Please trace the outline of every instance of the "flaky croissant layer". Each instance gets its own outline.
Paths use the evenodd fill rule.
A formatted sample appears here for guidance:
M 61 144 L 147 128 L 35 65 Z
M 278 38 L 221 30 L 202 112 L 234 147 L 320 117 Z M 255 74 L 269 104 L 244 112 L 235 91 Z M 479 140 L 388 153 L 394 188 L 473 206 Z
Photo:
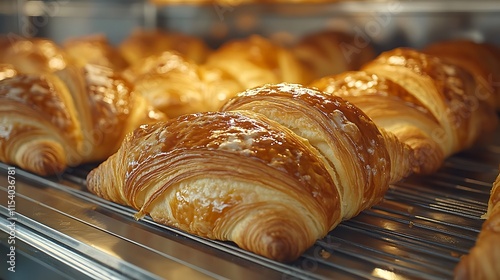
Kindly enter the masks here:
M 298 135 L 308 140 L 325 159 L 325 164 L 331 166 L 331 175 L 336 182 L 343 201 L 342 206 L 343 219 L 348 219 L 358 214 L 360 210 L 371 206 L 381 198 L 387 189 L 388 184 L 397 182 L 406 176 L 414 167 L 415 163 L 411 149 L 406 145 L 397 140 L 392 134 L 380 131 L 370 118 L 355 106 L 339 97 L 324 94 L 320 91 L 295 84 L 282 83 L 254 88 L 241 93 L 222 107 L 223 111 L 246 110 L 260 113 L 273 120 L 289 128 Z
M 213 112 L 184 115 L 170 121 L 140 127 L 128 136 L 116 154 L 111 157 L 88 175 L 87 184 L 90 191 L 106 199 L 130 206 L 139 211 L 136 218 L 149 215 L 156 221 L 205 237 L 233 241 L 242 248 L 278 261 L 290 261 L 297 258 L 318 239 L 323 237 L 340 222 L 377 203 L 383 196 L 395 173 L 400 178 L 413 169 L 404 145 L 388 134 L 380 131 L 362 112 L 340 98 L 326 95 L 314 90 L 291 84 L 266 85 L 255 92 L 263 97 L 258 101 L 272 109 L 280 108 L 286 99 L 292 105 L 286 108 L 288 113 L 296 115 L 306 108 L 314 113 L 297 123 L 300 127 L 292 127 L 282 119 L 245 109 L 233 111 Z M 307 129 L 310 125 L 312 133 L 299 135 L 297 129 Z M 400 173 L 391 172 L 392 168 L 408 168 Z M 402 161 L 396 166 L 391 156 Z M 352 156 L 351 152 L 358 153 L 363 160 Z M 325 152 L 329 147 L 333 149 L 333 155 Z
M 228 112 L 187 115 L 173 121 L 141 127 L 128 137 L 118 152 L 89 174 L 87 183 L 89 190 L 107 199 L 131 206 L 139 211 L 137 218 L 147 214 L 157 221 L 206 237 L 234 241 L 241 247 L 265 256 L 282 261 L 293 260 L 340 221 L 338 192 L 323 163 L 307 142 L 284 128 L 251 112 L 239 113 Z
M 500 258 L 500 247 L 497 245 L 500 244 L 500 173 L 493 184 L 488 205 L 487 213 L 484 215 L 485 221 L 483 224 L 475 245 L 466 256 L 462 257 L 459 263 L 455 269 L 455 279 L 463 280 L 468 279 L 489 280 L 500 279 L 500 271 L 498 268 L 498 261 Z
M 497 117 L 494 106 L 477 93 L 478 85 L 469 71 L 444 59 L 407 48 L 398 48 L 384 53 L 363 67 L 361 71 L 353 71 L 326 77 L 315 81 L 310 85 L 327 93 L 342 97 L 359 107 L 380 127 L 396 135 L 400 141 L 406 143 L 412 148 L 419 163 L 416 172 L 425 174 L 435 172 L 442 164 L 447 157 L 471 146 L 484 134 L 492 131 L 497 125 Z

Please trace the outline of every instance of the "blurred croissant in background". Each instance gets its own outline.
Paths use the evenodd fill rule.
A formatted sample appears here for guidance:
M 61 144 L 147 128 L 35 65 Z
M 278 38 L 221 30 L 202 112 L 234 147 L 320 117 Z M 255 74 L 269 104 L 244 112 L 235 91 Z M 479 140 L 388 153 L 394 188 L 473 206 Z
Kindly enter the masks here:
M 127 68 L 123 73 L 124 77 L 134 85 L 135 91 L 143 96 L 156 108 L 172 118 L 185 114 L 217 110 L 226 100 L 233 96 L 239 91 L 243 89 L 243 86 L 231 76 L 221 69 L 203 65 L 199 65 L 190 60 L 179 53 L 172 51 L 164 51 L 166 52 L 151 56 Z
M 165 51 L 174 51 L 181 54 L 198 65 L 204 63 L 207 57 L 212 51 L 210 47 L 201 39 L 190 35 L 173 32 L 164 31 L 159 29 L 148 30 L 139 28 L 132 31 L 130 35 L 126 37 L 123 41 L 119 43 L 117 47 L 120 53 L 130 65 L 132 65 L 150 56 L 160 54 Z
M 373 46 L 368 42 L 361 45 L 358 43 L 355 36 L 346 32 L 335 30 L 327 30 L 306 35 L 290 48 L 296 57 L 297 56 L 303 65 L 312 72 L 312 79 L 318 79 L 330 75 L 339 74 L 347 71 L 360 70 L 361 66 L 375 58 L 376 54 Z
M 101 65 L 112 69 L 115 71 L 122 71 L 130 64 L 115 47 L 109 43 L 105 35 L 101 34 L 95 34 L 86 36 L 68 39 L 64 41 L 62 45 L 64 49 L 72 58 L 78 66 L 82 67 L 88 64 Z
M 83 65 L 72 60 L 71 56 L 49 39 L 25 39 L 6 44 L 1 52 L 1 71 L 3 79 L 0 83 L 0 161 L 10 164 L 14 164 L 39 175 L 51 175 L 63 172 L 66 167 L 78 165 L 86 162 L 101 161 L 116 151 L 125 135 L 142 124 L 165 120 L 166 116 L 152 107 L 143 96 L 134 93 L 132 85 L 111 68 L 92 64 Z

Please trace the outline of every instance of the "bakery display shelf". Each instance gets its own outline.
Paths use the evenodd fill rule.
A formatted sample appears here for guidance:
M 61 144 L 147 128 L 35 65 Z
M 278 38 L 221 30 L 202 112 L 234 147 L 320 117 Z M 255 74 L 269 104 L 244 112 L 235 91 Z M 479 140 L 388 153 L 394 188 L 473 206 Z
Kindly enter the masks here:
M 391 187 L 382 202 L 352 219 L 341 224 L 308 250 L 295 262 L 287 264 L 275 262 L 238 248 L 233 243 L 204 239 L 157 223 L 148 218 L 137 221 L 133 218 L 134 210 L 102 199 L 88 192 L 85 186 L 85 177 L 92 165 L 71 169 L 59 177 L 43 178 L 16 168 L 15 208 L 18 267 L 19 277 L 42 270 L 52 272 L 56 277 L 79 279 L 280 279 L 452 279 L 454 268 L 462 255 L 467 253 L 474 244 L 483 221 L 480 217 L 486 210 L 491 186 L 497 174 L 500 161 L 500 129 L 489 143 L 480 145 L 449 158 L 438 172 L 427 176 L 413 176 Z M 8 226 L 9 209 L 4 198 L 0 206 L 0 235 L 4 241 L 11 232 Z M 0 167 L 0 191 L 2 198 L 7 196 L 7 165 L 2 163 Z M 2 269 L 0 277 L 5 279 L 7 271 Z M 6 250 L 3 242 L 1 249 Z
M 115 0 L 101 1 L 94 0 L 90 1 L 30 0 L 8 0 L 0 2 L 0 14 L 22 14 L 28 16 L 36 16 L 45 15 L 63 17 L 83 16 L 90 17 L 104 17 L 108 18 L 128 16 L 144 16 L 144 10 L 175 11 L 178 17 L 191 16 L 194 10 L 201 9 L 208 9 L 216 13 L 219 9 L 241 10 L 260 13 L 267 13 L 277 15 L 289 15 L 293 16 L 302 15 L 311 16 L 332 15 L 338 13 L 344 14 L 355 13 L 448 13 L 495 12 L 500 11 L 500 4 L 495 0 L 480 0 L 476 1 L 456 0 L 449 1 L 445 0 L 434 1 L 430 0 L 402 0 L 398 1 L 356 0 L 338 1 L 340 0 L 324 1 L 282 1 L 263 3 L 250 3 L 235 4 L 239 1 L 219 0 L 213 2 L 192 0 L 191 1 L 173 0 L 168 1 L 160 0 L 149 1 L 143 0 L 133 0 L 119 1 Z

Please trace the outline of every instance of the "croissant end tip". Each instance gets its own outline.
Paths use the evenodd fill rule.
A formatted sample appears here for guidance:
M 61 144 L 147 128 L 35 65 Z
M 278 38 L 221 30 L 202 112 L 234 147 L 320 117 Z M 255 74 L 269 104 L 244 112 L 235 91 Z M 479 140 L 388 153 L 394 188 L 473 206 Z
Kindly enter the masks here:
M 311 225 L 304 224 L 298 219 L 294 219 L 295 215 L 288 216 L 284 213 L 274 216 L 270 212 L 267 217 L 265 211 L 259 215 L 256 215 L 253 220 L 246 222 L 242 231 L 236 231 L 236 236 L 233 236 L 233 240 L 241 247 L 273 260 L 285 263 L 294 261 L 308 248 L 314 243 L 317 238 L 316 234 L 310 231 Z
M 21 148 L 16 161 L 22 168 L 43 176 L 48 176 L 62 173 L 65 169 L 67 165 L 66 162 L 66 158 L 64 155 L 64 150 L 59 143 L 41 141 L 34 144 L 35 148 L 25 149 Z
M 281 238 L 272 238 L 272 241 L 268 242 L 266 250 L 266 256 L 271 259 L 281 262 L 290 262 L 298 258 L 300 255 L 292 249 L 291 244 L 285 240 Z

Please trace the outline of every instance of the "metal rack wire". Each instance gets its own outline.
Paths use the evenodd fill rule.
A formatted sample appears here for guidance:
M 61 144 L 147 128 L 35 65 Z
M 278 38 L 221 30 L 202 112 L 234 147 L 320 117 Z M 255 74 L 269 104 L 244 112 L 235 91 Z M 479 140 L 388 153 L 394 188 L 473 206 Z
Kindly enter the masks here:
M 60 177 L 42 178 L 18 169 L 16 191 L 17 233 L 22 254 L 49 266 L 59 274 L 80 278 L 157 279 L 163 278 L 174 279 L 254 279 L 360 279 L 450 279 L 460 256 L 467 253 L 474 243 L 483 221 L 479 218 L 486 211 L 491 185 L 497 174 L 500 161 L 500 133 L 496 133 L 493 141 L 449 158 L 440 171 L 428 176 L 413 176 L 391 187 L 381 203 L 350 220 L 342 223 L 322 240 L 318 240 L 301 258 L 290 264 L 278 263 L 245 251 L 228 242 L 213 241 L 188 234 L 156 223 L 149 218 L 139 221 L 132 219 L 133 210 L 104 200 L 88 192 L 85 187 L 85 175 L 94 166 L 85 166 L 70 170 Z M 3 200 L 0 209 L 0 230 L 4 238 L 9 230 L 6 226 L 7 206 Z M 7 191 L 3 177 L 0 189 L 3 197 Z M 0 164 L 1 175 L 5 177 L 7 165 Z

